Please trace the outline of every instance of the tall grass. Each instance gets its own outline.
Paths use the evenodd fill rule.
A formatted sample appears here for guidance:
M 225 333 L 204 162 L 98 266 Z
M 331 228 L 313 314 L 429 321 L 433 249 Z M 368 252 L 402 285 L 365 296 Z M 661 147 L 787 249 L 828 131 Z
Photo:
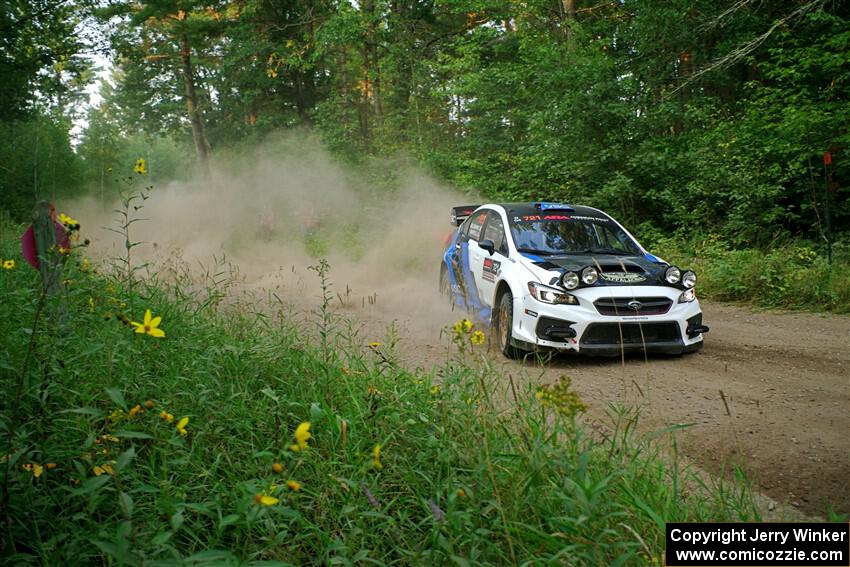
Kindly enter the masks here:
M 748 492 L 739 485 L 707 486 L 673 456 L 662 456 L 658 444 L 635 433 L 636 412 L 612 407 L 608 427 L 591 431 L 581 420 L 581 403 L 566 380 L 556 385 L 510 385 L 510 400 L 499 396 L 509 380 L 486 363 L 488 355 L 463 325 L 448 331 L 446 364 L 414 373 L 398 363 L 391 346 L 363 335 L 327 310 L 333 274 L 324 262 L 316 267 L 316 287 L 323 298 L 310 325 L 296 324 L 287 305 L 258 298 L 222 296 L 227 278 L 204 284 L 187 272 L 173 272 L 170 280 L 152 275 L 127 286 L 128 271 L 99 274 L 75 251 L 66 263 L 64 298 L 42 297 L 37 273 L 21 263 L 14 228 L 0 235 L 0 258 L 17 258 L 17 268 L 0 272 L 0 447 L 2 492 L 2 561 L 22 565 L 122 565 L 479 564 L 660 565 L 665 521 L 727 521 L 759 519 Z M 128 320 L 140 322 L 147 308 L 160 317 L 165 339 L 135 332 Z M 294 451 L 294 431 L 304 422 L 311 424 L 305 449 Z

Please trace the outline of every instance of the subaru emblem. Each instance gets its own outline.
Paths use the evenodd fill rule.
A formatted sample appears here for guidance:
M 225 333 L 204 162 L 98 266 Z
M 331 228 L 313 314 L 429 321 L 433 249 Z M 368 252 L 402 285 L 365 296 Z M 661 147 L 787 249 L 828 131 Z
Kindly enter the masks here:
M 644 306 L 641 302 L 636 300 L 632 300 L 627 303 L 627 307 L 632 310 L 636 311 L 640 311 L 640 309 Z

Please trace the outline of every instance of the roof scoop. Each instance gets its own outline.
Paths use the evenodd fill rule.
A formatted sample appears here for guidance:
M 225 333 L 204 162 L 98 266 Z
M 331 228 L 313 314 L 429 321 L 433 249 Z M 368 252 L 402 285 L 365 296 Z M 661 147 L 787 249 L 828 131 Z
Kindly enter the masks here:
M 537 202 L 533 204 L 537 210 L 544 211 L 558 210 L 567 211 L 574 211 L 573 207 L 567 204 L 560 203 L 546 202 Z

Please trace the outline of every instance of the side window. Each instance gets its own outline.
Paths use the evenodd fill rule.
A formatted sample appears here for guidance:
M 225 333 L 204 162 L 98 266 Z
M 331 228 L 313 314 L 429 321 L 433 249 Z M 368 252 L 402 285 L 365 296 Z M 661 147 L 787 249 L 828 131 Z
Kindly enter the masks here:
M 469 229 L 471 224 L 472 218 L 467 218 L 463 223 L 460 228 L 461 235 L 463 240 L 469 239 Z
M 496 251 L 500 252 L 504 256 L 508 255 L 507 241 L 505 235 L 504 225 L 499 214 L 492 211 L 490 211 L 482 240 L 488 239 L 494 242 Z
M 482 212 L 475 213 L 469 225 L 468 235 L 469 239 L 473 240 L 477 242 L 480 239 L 482 227 L 487 216 L 487 211 L 480 211 Z

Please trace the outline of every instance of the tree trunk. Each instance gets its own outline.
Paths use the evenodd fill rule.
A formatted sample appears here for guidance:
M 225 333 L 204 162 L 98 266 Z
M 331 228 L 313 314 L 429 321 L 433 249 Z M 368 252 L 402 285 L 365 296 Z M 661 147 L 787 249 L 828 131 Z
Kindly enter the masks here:
M 573 33 L 572 26 L 576 17 L 576 13 L 575 0 L 562 0 L 562 9 L 565 20 L 564 31 L 566 40 L 569 48 L 573 48 Z
M 370 91 L 371 101 L 375 115 L 375 125 L 379 129 L 383 126 L 383 113 L 381 97 L 381 89 L 380 70 L 377 41 L 375 37 L 375 8 L 373 0 L 364 0 L 363 7 L 367 20 L 367 26 L 365 42 L 365 50 L 368 90 Z
M 188 35 L 182 35 L 181 40 L 181 48 L 182 70 L 184 80 L 186 104 L 192 130 L 197 159 L 203 173 L 209 173 L 209 145 L 205 135 L 203 120 L 198 104 L 196 88 L 194 79 Z

